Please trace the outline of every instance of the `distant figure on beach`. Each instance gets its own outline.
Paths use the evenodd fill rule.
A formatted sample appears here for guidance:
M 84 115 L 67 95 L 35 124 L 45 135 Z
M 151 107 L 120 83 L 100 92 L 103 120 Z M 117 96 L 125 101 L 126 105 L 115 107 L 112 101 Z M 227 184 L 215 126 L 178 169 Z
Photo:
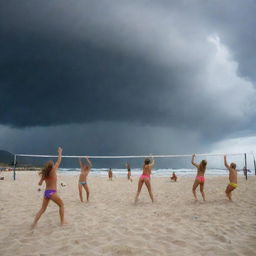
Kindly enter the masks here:
M 247 181 L 248 177 L 248 172 L 252 172 L 250 170 L 245 167 L 243 169 L 244 175 Z
M 2 176 L 1 178 L 0 176 L 0 180 L 4 180 L 4 176 Z M 1 174 L 3 170 L 3 169 L 1 167 L 0 172 Z
M 195 162 L 195 154 L 193 154 L 191 163 L 197 168 L 197 175 L 192 188 L 192 191 L 196 201 L 198 201 L 197 195 L 196 194 L 196 190 L 199 184 L 200 186 L 200 191 L 203 198 L 203 201 L 205 201 L 204 185 L 205 179 L 204 175 L 206 170 L 207 162 L 206 160 L 202 160 L 199 165 L 196 163 Z
M 83 198 L 82 189 L 83 188 L 85 189 L 87 198 L 87 202 L 89 202 L 89 189 L 87 181 L 87 177 L 90 171 L 92 165 L 89 159 L 89 158 L 86 157 L 87 164 L 83 164 L 82 159 L 79 159 L 80 166 L 81 170 L 79 178 L 78 186 L 80 201 L 83 202 Z
M 243 171 L 246 181 L 248 179 L 247 174 L 247 168 L 245 167 L 244 166 Z
M 129 163 L 126 164 L 127 170 L 127 176 L 128 180 L 132 182 L 131 173 L 131 168 Z
M 143 184 L 145 183 L 147 187 L 150 197 L 152 201 L 153 204 L 154 200 L 151 187 L 150 178 L 152 167 L 153 167 L 155 162 L 154 159 L 151 159 L 147 158 L 144 160 L 143 171 L 143 172 L 139 179 L 138 186 L 137 195 L 136 193 L 135 201 L 135 205 L 138 201 L 138 198 L 142 188 Z
M 57 191 L 57 170 L 61 162 L 62 154 L 62 148 L 58 147 L 58 158 L 56 162 L 50 161 L 47 162 L 44 167 L 40 172 L 41 178 L 38 184 L 39 185 L 41 186 L 45 180 L 46 186 L 46 188 L 44 194 L 43 202 L 41 208 L 36 215 L 32 226 L 33 227 L 36 225 L 41 216 L 45 211 L 51 199 L 55 203 L 59 206 L 59 210 L 61 225 L 66 224 L 64 217 L 64 205 L 60 197 L 58 196 Z
M 112 181 L 113 175 L 112 170 L 113 169 L 109 168 L 108 175 L 110 181 Z
M 237 175 L 236 164 L 232 162 L 230 165 L 227 162 L 227 158 L 225 154 L 224 159 L 224 163 L 225 167 L 229 170 L 229 181 L 230 181 L 226 188 L 226 190 L 225 192 L 227 197 L 231 202 L 232 200 L 232 191 L 237 188 Z
M 177 177 L 175 173 L 176 172 L 173 172 L 171 178 L 170 176 L 171 181 L 177 182 L 175 181 L 177 181 Z

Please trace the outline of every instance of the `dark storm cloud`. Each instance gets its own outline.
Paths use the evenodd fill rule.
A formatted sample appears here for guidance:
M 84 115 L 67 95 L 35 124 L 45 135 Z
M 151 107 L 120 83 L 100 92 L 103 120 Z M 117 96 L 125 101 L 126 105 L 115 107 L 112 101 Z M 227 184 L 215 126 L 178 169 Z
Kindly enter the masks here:
M 73 3 L 66 1 L 9 1 L 1 5 L 1 39 L 0 44 L 1 58 L 0 62 L 1 70 L 0 84 L 1 88 L 0 119 L 1 124 L 17 127 L 45 126 L 64 124 L 98 122 L 102 121 L 125 122 L 180 128 L 189 130 L 196 129 L 213 138 L 220 136 L 220 132 L 230 132 L 241 129 L 252 122 L 254 114 L 254 106 L 255 91 L 251 63 L 255 63 L 255 56 L 252 55 L 248 63 L 245 58 L 253 44 L 253 21 L 255 4 L 249 1 L 240 5 L 238 1 L 232 2 L 236 10 L 241 9 L 240 21 L 241 25 L 235 28 L 232 24 L 238 24 L 235 12 L 230 11 L 228 3 L 205 4 L 199 1 L 192 4 L 185 1 L 170 2 L 164 1 L 153 2 L 145 1 L 134 3 L 127 1 L 120 2 L 112 1 L 77 1 Z M 241 35 L 247 36 L 244 42 L 239 39 Z M 248 79 L 239 76 L 239 72 L 246 75 Z M 244 29 L 249 22 L 248 33 Z M 234 100 L 235 104 L 229 102 L 229 98 Z
M 151 154 L 182 153 L 189 153 L 194 152 L 195 147 L 200 147 L 205 152 L 205 148 L 199 145 L 199 132 L 193 132 L 189 133 L 185 130 L 159 127 L 143 126 L 135 125 L 128 123 L 104 122 L 98 122 L 100 123 L 88 124 L 64 125 L 53 127 L 35 127 L 24 129 L 9 128 L 0 126 L 0 135 L 1 133 L 0 147 L 14 153 L 39 154 L 50 154 L 55 155 L 57 147 L 62 146 L 64 155 L 132 155 Z M 119 161 L 93 160 L 93 167 L 107 167 L 105 166 L 119 167 L 123 166 L 127 159 L 122 159 Z M 131 160 L 133 168 L 141 166 L 142 159 L 135 160 Z M 76 159 L 69 163 L 64 161 L 62 166 L 74 166 L 78 164 Z M 167 161 L 160 159 L 157 164 L 157 167 L 164 166 Z

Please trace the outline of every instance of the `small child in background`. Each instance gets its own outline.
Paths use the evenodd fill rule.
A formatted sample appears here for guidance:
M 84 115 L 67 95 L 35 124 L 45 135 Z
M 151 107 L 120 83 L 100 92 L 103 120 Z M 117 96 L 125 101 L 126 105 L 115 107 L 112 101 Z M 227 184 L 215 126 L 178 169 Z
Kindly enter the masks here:
M 175 173 L 176 172 L 173 172 L 171 177 L 169 178 L 173 181 L 176 182 L 177 181 L 177 177 Z
M 131 173 L 131 168 L 129 163 L 126 164 L 127 170 L 127 176 L 128 180 L 132 182 Z
M 87 202 L 89 202 L 89 194 L 90 196 L 89 188 L 87 182 L 87 177 L 90 171 L 92 165 L 89 159 L 89 158 L 86 157 L 87 164 L 83 164 L 82 160 L 80 158 L 79 160 L 81 171 L 79 178 L 78 186 L 79 192 L 80 201 L 83 202 L 83 199 L 82 188 L 84 188 L 86 192 L 87 198 Z
M 224 163 L 225 167 L 229 170 L 229 181 L 230 181 L 226 188 L 225 192 L 227 197 L 230 200 L 228 201 L 232 201 L 232 191 L 237 188 L 237 174 L 236 165 L 235 163 L 231 163 L 230 166 L 227 162 L 227 158 L 225 154 L 224 159 Z
M 108 176 L 110 181 L 112 181 L 113 175 L 112 169 L 110 168 L 108 172 Z

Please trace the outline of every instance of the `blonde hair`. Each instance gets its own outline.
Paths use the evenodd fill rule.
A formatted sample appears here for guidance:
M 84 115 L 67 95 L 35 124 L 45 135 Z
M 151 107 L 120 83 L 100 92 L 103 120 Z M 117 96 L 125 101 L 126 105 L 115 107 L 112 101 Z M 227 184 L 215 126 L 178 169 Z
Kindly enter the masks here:
M 53 161 L 48 161 L 44 166 L 40 172 L 39 171 L 39 175 L 40 175 L 44 178 L 50 177 L 49 176 L 51 171 L 54 165 Z

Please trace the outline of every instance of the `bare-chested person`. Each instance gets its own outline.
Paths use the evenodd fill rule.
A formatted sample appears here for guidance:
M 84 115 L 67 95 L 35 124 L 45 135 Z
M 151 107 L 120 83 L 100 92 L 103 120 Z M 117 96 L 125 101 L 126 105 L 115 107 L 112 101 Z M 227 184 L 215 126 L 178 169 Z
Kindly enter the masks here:
M 46 186 L 46 188 L 44 194 L 43 202 L 41 208 L 36 215 L 32 226 L 33 227 L 36 225 L 41 216 L 45 211 L 50 201 L 51 200 L 56 203 L 59 207 L 59 211 L 61 224 L 62 225 L 66 223 L 64 219 L 64 205 L 60 197 L 58 196 L 57 191 L 57 170 L 61 162 L 62 154 L 62 148 L 58 147 L 58 158 L 55 164 L 51 161 L 47 162 L 44 167 L 39 174 L 41 175 L 41 178 L 38 184 L 39 185 L 41 186 L 45 180 Z
M 147 187 L 150 197 L 152 201 L 153 204 L 154 200 L 151 187 L 150 178 L 152 167 L 153 167 L 155 162 L 153 158 L 152 161 L 148 158 L 147 157 L 144 161 L 143 170 L 143 172 L 139 179 L 138 186 L 137 194 L 136 195 L 135 200 L 135 204 L 137 203 L 139 195 L 141 191 L 143 184 L 145 183 Z
M 90 171 L 92 165 L 89 159 L 89 158 L 86 157 L 87 164 L 83 164 L 82 160 L 80 158 L 79 161 L 81 170 L 79 178 L 78 187 L 79 191 L 79 195 L 81 202 L 83 202 L 83 198 L 82 189 L 83 188 L 85 189 L 87 198 L 87 202 L 89 202 L 89 196 L 90 194 L 88 185 L 87 181 L 87 177 Z
M 231 202 L 232 200 L 232 191 L 237 188 L 237 174 L 236 165 L 235 163 L 231 163 L 230 166 L 227 162 L 227 158 L 225 154 L 224 159 L 224 163 L 225 167 L 229 170 L 229 181 L 230 181 L 226 188 L 226 190 L 225 192 L 227 197 Z
M 192 188 L 192 191 L 196 201 L 198 201 L 197 195 L 196 194 L 196 190 L 199 184 L 200 186 L 200 191 L 203 198 L 203 201 L 205 201 L 204 185 L 205 179 L 204 175 L 206 170 L 207 162 L 206 160 L 202 160 L 200 163 L 200 164 L 195 163 L 195 154 L 193 154 L 191 163 L 197 168 L 197 175 Z

